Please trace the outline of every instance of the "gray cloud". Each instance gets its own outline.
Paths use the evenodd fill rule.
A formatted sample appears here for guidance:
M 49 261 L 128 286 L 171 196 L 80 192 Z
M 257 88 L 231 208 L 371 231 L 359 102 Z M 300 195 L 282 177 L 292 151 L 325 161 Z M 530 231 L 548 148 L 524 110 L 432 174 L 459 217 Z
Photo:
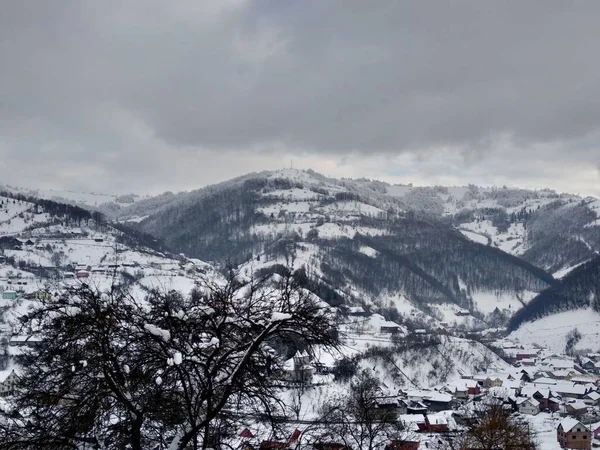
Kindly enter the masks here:
M 245 170 L 276 167 L 295 154 L 305 165 L 338 160 L 333 174 L 364 174 L 344 161 L 361 161 L 367 175 L 395 179 L 389 164 L 399 155 L 417 155 L 411 161 L 425 181 L 443 178 L 450 164 L 459 179 L 490 169 L 487 179 L 503 179 L 519 184 L 531 181 L 522 172 L 545 183 L 545 174 L 565 171 L 564 180 L 552 180 L 568 190 L 573 170 L 593 170 L 596 176 L 579 189 L 596 192 L 600 105 L 599 63 L 595 57 L 600 31 L 597 26 L 600 4 L 596 2 L 415 1 L 374 3 L 348 0 L 295 2 L 226 0 L 165 2 L 157 0 L 118 1 L 2 1 L 0 19 L 0 134 L 1 176 L 14 182 L 93 185 L 95 189 L 144 190 L 165 186 L 190 187 L 236 175 Z M 371 154 L 374 161 L 388 161 L 381 167 L 365 162 Z M 510 164 L 513 157 L 520 158 L 519 168 Z M 426 163 L 436 157 L 442 164 Z

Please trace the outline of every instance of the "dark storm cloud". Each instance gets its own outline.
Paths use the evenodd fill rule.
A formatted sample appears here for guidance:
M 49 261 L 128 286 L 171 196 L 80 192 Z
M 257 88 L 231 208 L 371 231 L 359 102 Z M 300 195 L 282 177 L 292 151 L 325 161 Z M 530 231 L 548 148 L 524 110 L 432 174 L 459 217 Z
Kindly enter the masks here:
M 253 161 L 256 169 L 273 162 L 264 153 L 283 155 L 301 151 L 336 158 L 351 152 L 361 159 L 373 154 L 389 157 L 400 154 L 430 155 L 459 155 L 467 168 L 486 168 L 486 161 L 497 161 L 492 169 L 510 181 L 510 163 L 502 164 L 502 155 L 521 157 L 521 168 L 561 167 L 567 160 L 594 169 L 599 164 L 600 70 L 596 52 L 600 39 L 599 2 L 413 1 L 402 2 L 324 1 L 283 2 L 279 1 L 67 1 L 55 2 L 2 0 L 0 19 L 0 152 L 5 166 L 26 161 L 39 169 L 53 167 L 84 183 L 87 172 L 99 175 L 92 182 L 127 189 L 122 176 L 147 188 L 158 170 L 166 180 L 171 174 L 192 175 L 189 163 L 196 160 L 196 174 L 208 169 L 212 160 L 228 156 Z M 218 161 L 220 179 L 228 176 L 224 163 Z M 189 162 L 181 168 L 177 160 Z

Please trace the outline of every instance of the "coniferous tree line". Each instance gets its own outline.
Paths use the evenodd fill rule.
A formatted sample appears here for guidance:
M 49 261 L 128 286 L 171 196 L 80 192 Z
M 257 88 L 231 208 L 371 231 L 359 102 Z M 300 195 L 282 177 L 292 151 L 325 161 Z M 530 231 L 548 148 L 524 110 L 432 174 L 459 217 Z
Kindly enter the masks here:
M 342 286 L 348 283 L 358 286 L 375 297 L 386 291 L 399 291 L 420 302 L 453 302 L 469 309 L 472 305 L 469 297 L 477 290 L 518 293 L 527 290 L 539 292 L 556 282 L 550 275 L 522 260 L 491 247 L 470 242 L 460 234 L 443 226 L 415 220 L 405 219 L 396 222 L 392 234 L 388 236 L 358 236 L 354 239 L 323 240 L 321 255 L 322 261 L 321 268 L 327 282 L 335 286 Z M 379 252 L 375 258 L 364 254 L 359 249 L 364 246 L 370 247 Z
M 92 212 L 79 206 L 62 203 L 51 200 L 7 192 L 0 192 L 0 196 L 9 198 L 19 201 L 31 203 L 36 206 L 36 212 L 46 212 L 56 217 L 64 219 L 69 223 L 76 224 L 79 226 L 83 223 L 87 224 L 91 220 L 95 220 L 99 222 L 103 222 L 104 218 L 102 214 L 98 212 Z
M 594 257 L 596 251 L 600 250 L 600 226 L 588 226 L 597 219 L 597 213 L 589 208 L 585 201 L 571 202 L 556 201 L 534 211 L 525 223 L 526 225 L 528 249 L 523 255 L 524 259 L 551 272 L 581 263 Z
M 513 316 L 510 321 L 508 327 L 511 331 L 517 328 L 523 323 L 547 316 L 555 313 L 577 309 L 585 309 L 590 308 L 600 313 L 600 256 L 574 269 L 562 279 L 560 283 L 547 289 L 533 299 Z

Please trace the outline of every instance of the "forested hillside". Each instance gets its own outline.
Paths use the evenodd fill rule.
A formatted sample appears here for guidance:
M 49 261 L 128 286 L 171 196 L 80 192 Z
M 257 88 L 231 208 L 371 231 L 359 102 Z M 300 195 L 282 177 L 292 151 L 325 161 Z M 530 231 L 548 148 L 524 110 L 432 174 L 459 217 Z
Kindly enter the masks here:
M 560 283 L 549 288 L 536 297 L 526 306 L 515 314 L 509 323 L 509 330 L 515 330 L 524 323 L 557 313 L 573 310 L 590 308 L 595 311 L 600 312 L 600 256 L 593 260 L 583 264 L 571 271 Z
M 598 226 L 597 201 L 586 200 L 567 202 L 557 200 L 533 212 L 526 220 L 526 225 L 528 249 L 521 255 L 528 261 L 551 272 L 555 272 L 565 267 L 573 266 L 589 260 L 596 256 L 600 250 L 600 226 Z
M 451 202 L 451 193 L 443 188 L 413 190 L 405 195 L 385 184 L 366 180 L 331 180 L 313 172 L 285 171 L 250 175 L 195 192 L 175 196 L 173 201 L 152 206 L 152 214 L 128 225 L 160 237 L 175 251 L 208 261 L 261 265 L 264 270 L 271 264 L 289 263 L 293 259 L 296 265 L 304 265 L 315 292 L 332 304 L 369 304 L 406 310 L 415 307 L 441 322 L 454 322 L 460 309 L 468 310 L 473 317 L 500 324 L 531 298 L 554 282 L 553 276 L 521 259 L 495 247 L 474 242 L 455 229 L 450 216 L 438 218 L 430 206 L 442 197 Z M 131 207 L 131 214 L 145 214 L 143 199 Z M 418 210 L 408 208 L 408 203 L 420 206 Z
M 558 193 L 549 189 L 531 190 L 502 187 L 483 188 L 471 185 L 463 187 L 395 185 L 367 179 L 334 179 L 309 171 L 287 169 L 274 172 L 253 173 L 202 189 L 176 194 L 169 192 L 128 205 L 112 203 L 97 206 L 109 216 L 133 224 L 140 222 L 140 228 L 161 237 L 179 251 L 217 261 L 229 258 L 238 259 L 266 249 L 284 227 L 273 227 L 274 222 L 290 229 L 296 225 L 318 220 L 348 222 L 340 210 L 354 216 L 384 219 L 411 217 L 450 225 L 474 242 L 482 243 L 520 257 L 549 272 L 562 276 L 575 266 L 591 259 L 600 251 L 600 201 L 593 199 Z

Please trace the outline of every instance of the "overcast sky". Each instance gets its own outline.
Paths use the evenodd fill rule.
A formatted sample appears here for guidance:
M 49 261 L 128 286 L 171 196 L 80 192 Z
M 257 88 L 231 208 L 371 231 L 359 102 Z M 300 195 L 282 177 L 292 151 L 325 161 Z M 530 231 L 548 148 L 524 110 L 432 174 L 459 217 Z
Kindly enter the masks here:
M 195 188 L 253 171 L 295 166 L 334 176 L 366 177 L 400 183 L 512 185 L 600 195 L 600 61 L 598 57 L 600 1 L 525 1 L 352 1 L 148 0 L 58 1 L 0 0 L 0 183 L 32 187 L 79 189 L 106 192 L 155 193 Z

